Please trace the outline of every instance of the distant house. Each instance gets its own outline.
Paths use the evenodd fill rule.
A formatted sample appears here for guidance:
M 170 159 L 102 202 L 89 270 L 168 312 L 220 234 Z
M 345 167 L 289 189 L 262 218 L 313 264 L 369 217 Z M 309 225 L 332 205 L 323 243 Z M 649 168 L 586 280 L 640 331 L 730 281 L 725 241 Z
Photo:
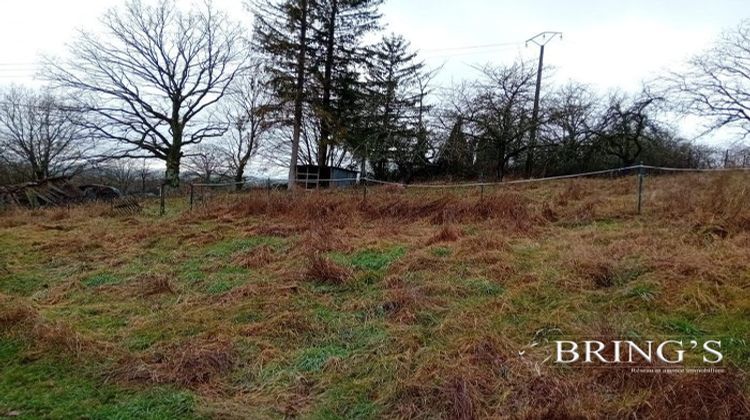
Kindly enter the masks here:
M 305 187 L 306 189 L 325 188 L 335 188 L 350 187 L 356 185 L 358 172 L 338 167 L 320 167 L 316 165 L 297 165 L 297 175 L 298 185 Z

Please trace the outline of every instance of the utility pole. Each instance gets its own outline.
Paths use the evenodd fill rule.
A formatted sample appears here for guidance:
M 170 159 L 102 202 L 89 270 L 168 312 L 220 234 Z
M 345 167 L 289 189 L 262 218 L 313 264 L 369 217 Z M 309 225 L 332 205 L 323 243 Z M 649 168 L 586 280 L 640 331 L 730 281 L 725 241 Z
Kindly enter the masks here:
M 530 135 L 525 169 L 527 178 L 532 175 L 534 160 L 533 156 L 536 145 L 536 141 L 538 126 L 540 98 L 545 46 L 554 39 L 558 37 L 562 40 L 562 33 L 546 31 L 539 34 L 527 40 L 526 43 L 527 48 L 530 42 L 540 46 L 540 51 L 537 75 L 534 104 L 532 118 L 532 125 Z

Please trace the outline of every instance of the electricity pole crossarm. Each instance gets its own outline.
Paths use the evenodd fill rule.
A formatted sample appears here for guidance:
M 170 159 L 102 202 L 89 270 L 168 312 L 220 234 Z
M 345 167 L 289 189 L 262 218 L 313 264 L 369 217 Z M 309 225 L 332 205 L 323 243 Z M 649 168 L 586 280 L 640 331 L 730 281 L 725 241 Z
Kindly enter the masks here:
M 545 47 L 548 43 L 557 38 L 562 39 L 562 32 L 545 31 L 531 38 L 526 41 L 526 47 L 530 43 L 534 43 L 540 47 L 540 51 L 536 85 L 531 127 L 526 164 L 526 176 L 529 177 L 532 175 L 534 160 L 533 154 L 536 144 L 536 140 L 538 128 L 539 108 L 544 56 Z

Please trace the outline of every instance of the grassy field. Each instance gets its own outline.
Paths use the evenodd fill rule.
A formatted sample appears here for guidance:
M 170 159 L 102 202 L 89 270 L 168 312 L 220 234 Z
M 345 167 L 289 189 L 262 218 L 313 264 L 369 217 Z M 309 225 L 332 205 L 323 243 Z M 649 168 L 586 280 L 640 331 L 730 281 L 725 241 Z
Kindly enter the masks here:
M 357 192 L 246 194 L 217 198 L 188 213 L 183 200 L 169 202 L 170 212 L 160 219 L 150 207 L 140 216 L 111 216 L 107 206 L 8 212 L 0 216 L 0 416 L 67 418 L 375 418 L 600 417 L 747 418 L 749 409 L 750 329 L 750 187 L 748 175 L 684 175 L 647 178 L 644 215 L 635 214 L 634 178 L 565 181 L 485 191 L 482 201 L 477 191 L 419 191 L 411 189 L 370 189 L 366 204 Z M 628 370 L 561 367 L 517 354 L 530 344 L 559 337 L 589 338 L 720 337 L 726 373 L 667 375 L 631 374 Z

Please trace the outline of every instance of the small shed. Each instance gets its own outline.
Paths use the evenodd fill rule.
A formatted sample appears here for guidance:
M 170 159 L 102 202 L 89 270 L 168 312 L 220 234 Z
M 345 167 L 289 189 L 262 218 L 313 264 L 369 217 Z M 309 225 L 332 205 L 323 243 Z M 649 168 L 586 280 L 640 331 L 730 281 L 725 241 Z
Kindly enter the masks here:
M 338 167 L 332 167 L 326 166 L 322 167 L 315 165 L 297 165 L 297 183 L 307 189 L 324 188 L 335 188 L 350 187 L 356 185 L 358 172 Z

